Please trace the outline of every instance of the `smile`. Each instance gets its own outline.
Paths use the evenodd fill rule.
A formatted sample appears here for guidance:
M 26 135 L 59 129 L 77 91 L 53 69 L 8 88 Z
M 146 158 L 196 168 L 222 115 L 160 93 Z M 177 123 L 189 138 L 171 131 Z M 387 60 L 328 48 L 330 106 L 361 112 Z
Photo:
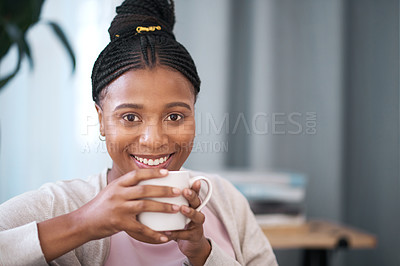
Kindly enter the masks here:
M 135 161 L 138 166 L 142 168 L 144 167 L 148 168 L 149 167 L 165 167 L 169 161 L 169 160 L 173 154 L 168 154 L 170 155 L 162 155 L 158 157 L 156 156 L 145 156 L 131 155 L 132 159 L 133 157 Z

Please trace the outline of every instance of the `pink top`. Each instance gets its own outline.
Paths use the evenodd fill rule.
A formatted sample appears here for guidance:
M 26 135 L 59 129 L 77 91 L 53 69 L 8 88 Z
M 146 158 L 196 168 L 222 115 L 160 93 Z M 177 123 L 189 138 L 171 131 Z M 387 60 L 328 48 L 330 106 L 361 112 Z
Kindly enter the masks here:
M 149 244 L 138 241 L 131 237 L 125 232 L 121 232 L 111 236 L 111 243 L 110 252 L 105 264 L 105 266 L 130 265 L 157 265 L 174 266 L 181 265 L 185 259 L 185 257 L 180 251 L 176 242 L 174 240 L 164 244 Z M 219 247 L 232 257 L 235 258 L 234 251 L 228 234 L 225 227 L 217 217 L 205 206 L 202 211 L 206 218 L 205 222 L 203 226 L 204 230 L 204 235 L 208 238 L 212 239 Z

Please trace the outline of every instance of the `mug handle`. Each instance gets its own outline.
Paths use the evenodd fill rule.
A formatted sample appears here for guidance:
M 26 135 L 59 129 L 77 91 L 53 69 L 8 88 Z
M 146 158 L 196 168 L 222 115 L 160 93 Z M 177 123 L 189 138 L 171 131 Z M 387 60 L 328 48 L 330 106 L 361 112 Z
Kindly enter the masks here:
M 189 181 L 190 189 L 194 183 L 195 182 L 198 180 L 202 180 L 206 182 L 208 187 L 207 195 L 206 196 L 204 200 L 202 200 L 202 203 L 196 209 L 196 211 L 199 211 L 207 204 L 211 197 L 212 193 L 212 185 L 211 181 L 207 178 L 203 176 L 196 176 L 198 177 L 191 178 Z M 186 223 L 187 224 L 191 221 L 189 218 L 187 218 Z

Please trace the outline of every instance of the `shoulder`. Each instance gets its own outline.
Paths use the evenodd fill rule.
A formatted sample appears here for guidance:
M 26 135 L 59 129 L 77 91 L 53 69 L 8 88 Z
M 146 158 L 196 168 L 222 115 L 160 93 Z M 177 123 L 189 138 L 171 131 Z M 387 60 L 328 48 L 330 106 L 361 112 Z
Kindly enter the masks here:
M 53 182 L 55 183 L 48 183 L 39 188 L 38 192 L 46 193 L 51 195 L 55 198 L 63 197 L 77 200 L 88 201 L 100 192 L 107 184 L 107 168 L 100 173 L 90 176 L 85 179 L 75 179 Z
M 107 168 L 100 173 L 90 176 L 85 179 L 74 179 L 45 184 L 39 190 L 40 192 L 45 194 L 50 195 L 53 200 L 53 209 L 55 216 L 63 214 L 74 210 L 80 207 L 95 197 L 107 184 Z

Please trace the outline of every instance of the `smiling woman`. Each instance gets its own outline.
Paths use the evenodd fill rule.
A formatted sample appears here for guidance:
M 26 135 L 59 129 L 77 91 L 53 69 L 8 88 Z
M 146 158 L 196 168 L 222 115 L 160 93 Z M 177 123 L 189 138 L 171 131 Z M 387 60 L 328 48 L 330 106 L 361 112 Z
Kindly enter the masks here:
M 226 180 L 214 175 L 189 171 L 190 176 L 205 176 L 213 190 L 212 198 L 203 209 L 199 210 L 204 192 L 199 181 L 194 182 L 192 187 L 183 188 L 142 184 L 141 181 L 166 177 L 169 171 L 179 171 L 191 152 L 195 135 L 195 120 L 194 105 L 201 85 L 195 65 L 188 51 L 176 40 L 172 31 L 175 21 L 173 1 L 163 0 L 125 0 L 119 8 L 109 30 L 111 41 L 101 53 L 95 63 L 92 75 L 92 93 L 100 124 L 100 134 L 105 137 L 107 150 L 113 162 L 112 168 L 90 177 L 86 180 L 73 180 L 47 184 L 36 191 L 32 191 L 11 199 L 0 206 L 0 265 L 122 265 L 277 265 L 276 260 L 269 243 L 257 223 L 244 197 Z M 139 222 L 138 215 L 145 212 L 150 212 L 182 215 L 187 224 L 182 230 L 166 231 L 156 231 Z M 181 197 L 187 205 L 160 202 L 156 199 Z
M 144 168 L 164 168 L 170 170 L 179 170 L 190 154 L 195 134 L 194 106 L 195 98 L 191 84 L 181 73 L 166 67 L 156 67 L 151 69 L 128 71 L 110 84 L 102 101 L 96 106 L 99 117 L 101 135 L 106 137 L 107 149 L 113 161 L 113 166 L 108 175 L 109 182 L 133 170 Z

